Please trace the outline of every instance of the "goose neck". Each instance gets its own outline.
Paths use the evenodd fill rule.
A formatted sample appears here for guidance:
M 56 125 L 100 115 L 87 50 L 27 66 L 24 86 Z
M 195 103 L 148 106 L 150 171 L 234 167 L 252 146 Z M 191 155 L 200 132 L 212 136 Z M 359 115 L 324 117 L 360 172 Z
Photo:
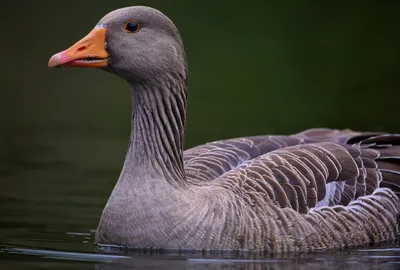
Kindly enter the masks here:
M 130 143 L 124 166 L 123 173 L 128 170 L 136 174 L 136 177 L 145 177 L 155 179 L 165 179 L 169 185 L 179 188 L 187 188 L 185 177 L 183 162 L 183 147 L 185 131 L 186 109 L 186 92 L 187 82 L 167 75 L 164 79 L 157 83 L 142 83 L 131 84 L 132 114 Z

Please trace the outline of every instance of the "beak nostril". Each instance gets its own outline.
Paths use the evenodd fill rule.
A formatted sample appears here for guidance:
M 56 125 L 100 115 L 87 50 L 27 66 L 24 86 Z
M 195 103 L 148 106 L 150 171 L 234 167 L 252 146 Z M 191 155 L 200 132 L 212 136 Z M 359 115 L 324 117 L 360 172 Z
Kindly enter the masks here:
M 77 51 L 82 51 L 86 49 L 88 47 L 84 46 L 82 46 L 78 48 Z

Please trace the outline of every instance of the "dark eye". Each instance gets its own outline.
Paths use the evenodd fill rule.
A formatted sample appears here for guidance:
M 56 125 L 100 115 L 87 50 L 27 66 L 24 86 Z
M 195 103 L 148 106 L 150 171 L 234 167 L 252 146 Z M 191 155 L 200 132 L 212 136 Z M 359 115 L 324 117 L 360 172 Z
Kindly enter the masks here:
M 138 23 L 135 21 L 131 20 L 126 23 L 124 27 L 127 32 L 134 33 L 138 31 L 140 27 Z

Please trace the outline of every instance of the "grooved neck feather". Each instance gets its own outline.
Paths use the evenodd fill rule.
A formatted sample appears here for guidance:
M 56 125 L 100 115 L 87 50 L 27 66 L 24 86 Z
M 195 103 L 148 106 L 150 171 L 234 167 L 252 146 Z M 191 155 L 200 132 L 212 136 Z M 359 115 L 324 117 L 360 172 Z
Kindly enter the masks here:
M 165 180 L 171 185 L 175 187 L 187 188 L 183 164 L 183 144 L 185 132 L 186 104 L 186 91 L 187 83 L 185 78 L 166 74 L 164 77 L 150 83 L 131 84 L 132 111 L 131 134 L 129 147 L 125 162 L 123 171 L 134 169 L 137 178 L 142 178 L 149 177 L 149 174 Z M 139 181 L 146 181 L 144 178 Z

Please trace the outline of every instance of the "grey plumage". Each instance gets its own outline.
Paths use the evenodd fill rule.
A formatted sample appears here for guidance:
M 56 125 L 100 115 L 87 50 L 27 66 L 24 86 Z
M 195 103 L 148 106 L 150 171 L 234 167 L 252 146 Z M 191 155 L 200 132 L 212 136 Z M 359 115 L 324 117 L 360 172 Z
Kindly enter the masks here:
M 173 23 L 159 11 L 146 7 L 130 7 L 114 11 L 104 17 L 98 25 L 107 29 L 107 49 L 110 55 L 108 65 L 104 69 L 127 80 L 131 86 L 132 108 L 132 129 L 128 151 L 120 177 L 104 209 L 94 242 L 141 248 L 205 250 L 240 250 L 278 252 L 307 251 L 326 248 L 344 248 L 393 240 L 399 235 L 400 193 L 400 135 L 375 133 L 365 133 L 348 130 L 314 129 L 289 136 L 258 136 L 217 141 L 183 151 L 183 144 L 185 129 L 187 94 L 187 63 L 180 35 Z M 133 19 L 139 22 L 141 29 L 135 34 L 123 32 L 123 23 Z

